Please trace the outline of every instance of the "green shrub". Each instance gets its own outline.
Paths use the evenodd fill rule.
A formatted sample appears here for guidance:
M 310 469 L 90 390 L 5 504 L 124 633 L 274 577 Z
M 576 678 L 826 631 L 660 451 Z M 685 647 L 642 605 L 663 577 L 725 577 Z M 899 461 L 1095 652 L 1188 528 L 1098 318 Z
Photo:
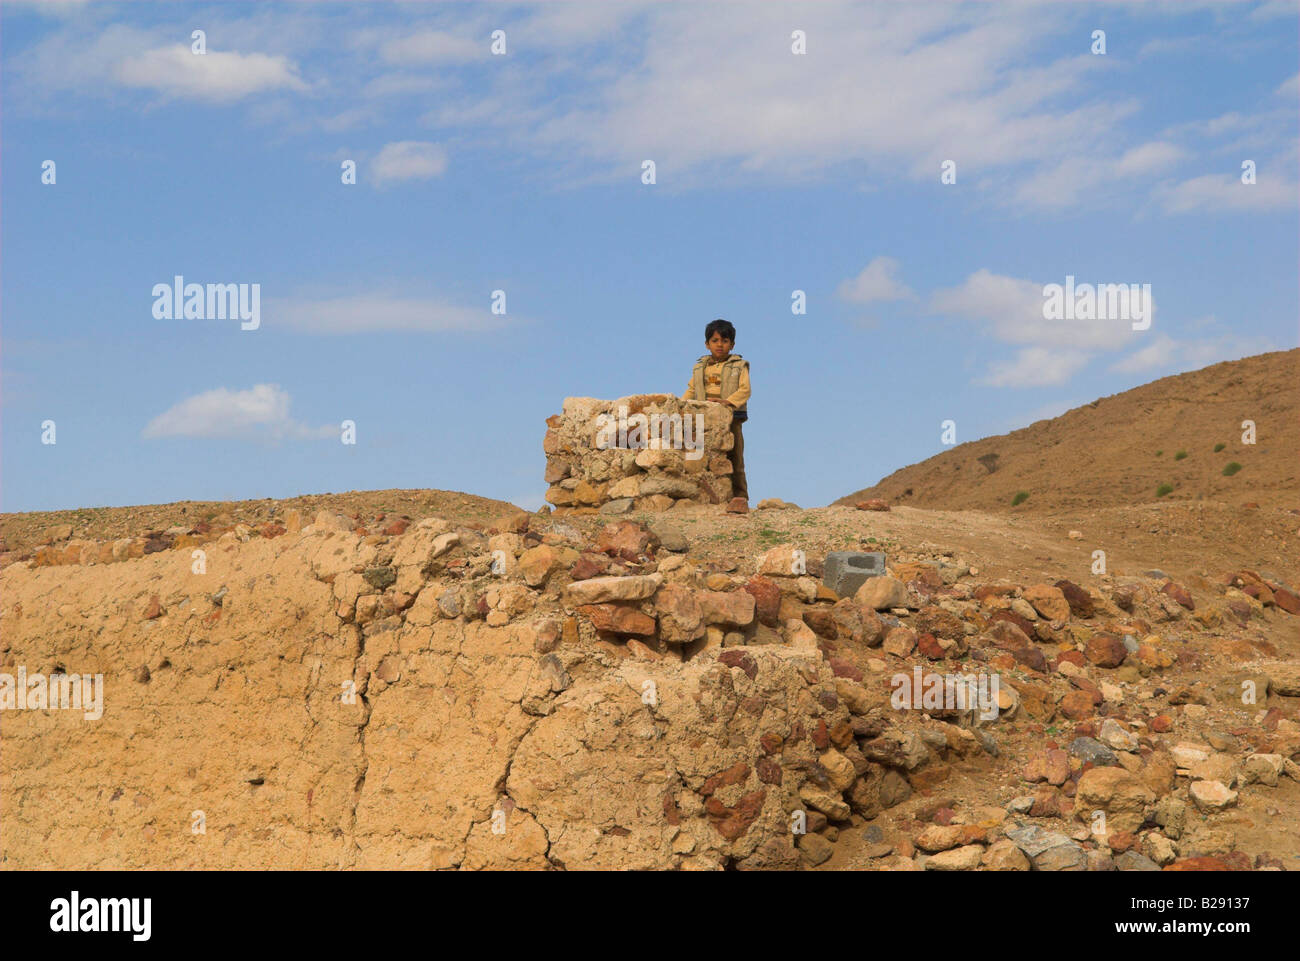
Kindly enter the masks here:
M 1225 448 L 1226 444 L 1222 442 L 1216 444 L 1213 450 L 1217 453 L 1221 451 Z
M 1159 457 L 1163 454 L 1163 450 L 1158 450 L 1155 452 L 1155 456 Z
M 1013 497 L 1012 506 L 1017 506 L 1029 498 L 1030 494 L 1026 491 L 1020 491 Z
M 1173 491 L 1173 486 L 1166 483 L 1158 486 L 1156 493 L 1156 497 L 1162 497 Z
M 1175 455 L 1175 460 L 1180 460 L 1186 458 L 1189 454 L 1184 450 L 1179 450 Z
M 1232 476 L 1243 468 L 1240 463 L 1234 461 L 1229 463 L 1224 467 L 1222 472 L 1224 476 Z

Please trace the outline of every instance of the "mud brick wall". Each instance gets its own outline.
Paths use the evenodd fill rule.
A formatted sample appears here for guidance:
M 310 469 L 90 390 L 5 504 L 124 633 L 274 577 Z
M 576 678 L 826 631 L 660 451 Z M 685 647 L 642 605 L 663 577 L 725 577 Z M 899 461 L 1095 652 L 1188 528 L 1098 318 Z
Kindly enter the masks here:
M 665 511 L 679 504 L 720 504 L 731 498 L 732 412 L 723 405 L 681 400 L 670 394 L 641 394 L 610 400 L 571 397 L 564 400 L 562 413 L 548 417 L 545 437 L 547 500 L 561 513 L 602 507 L 613 512 L 633 509 Z

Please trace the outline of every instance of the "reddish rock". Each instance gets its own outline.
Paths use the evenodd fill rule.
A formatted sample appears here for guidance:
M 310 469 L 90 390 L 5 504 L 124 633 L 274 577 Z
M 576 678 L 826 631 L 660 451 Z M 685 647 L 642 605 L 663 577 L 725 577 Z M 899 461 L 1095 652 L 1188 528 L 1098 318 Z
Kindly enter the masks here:
M 1181 859 L 1163 868 L 1164 871 L 1226 871 L 1231 870 L 1228 864 L 1218 858 L 1206 856 L 1200 856 Z
M 600 532 L 596 547 L 597 551 L 628 561 L 636 561 L 651 556 L 658 545 L 658 538 L 645 526 L 633 521 L 622 521 L 606 525 Z
M 996 622 L 1003 622 L 1010 623 L 1021 631 L 1027 639 L 1035 635 L 1035 629 L 1032 622 L 1011 610 L 998 610 L 989 615 L 990 629 Z
M 773 733 L 768 733 L 761 736 L 760 740 L 760 744 L 765 752 L 769 755 L 780 753 L 783 747 L 783 739 L 779 734 Z
M 405 533 L 410 523 L 408 519 L 404 518 L 400 518 L 389 523 L 383 530 L 384 534 L 390 536 L 399 536 Z
M 1194 603 L 1190 594 L 1185 588 L 1171 581 L 1170 581 L 1161 588 L 1161 592 L 1168 595 L 1184 608 L 1190 611 L 1194 610 Z
M 736 806 L 729 808 L 724 805 L 715 797 L 710 797 L 705 804 L 705 811 L 713 827 L 726 839 L 734 840 L 744 835 L 760 813 L 766 796 L 766 788 L 741 797 Z
M 1274 600 L 1277 607 L 1293 615 L 1300 615 L 1300 596 L 1293 592 L 1283 587 L 1279 587 L 1273 591 Z
M 936 637 L 930 633 L 925 633 L 918 636 L 917 641 L 917 650 L 926 657 L 932 660 L 940 660 L 944 658 L 946 653 L 943 647 L 941 647 Z
M 1060 701 L 1059 708 L 1064 715 L 1072 720 L 1084 720 L 1095 715 L 1095 706 L 1091 694 L 1085 691 L 1076 690 L 1068 693 Z
M 803 612 L 802 619 L 817 635 L 832 640 L 837 639 L 837 632 L 835 619 L 831 611 L 826 608 L 811 608 Z
M 609 566 L 607 558 L 583 554 L 570 570 L 570 576 L 573 581 L 585 580 L 605 574 Z
M 279 523 L 271 522 L 267 522 L 259 527 L 259 532 L 262 537 L 268 539 L 280 536 L 286 533 L 286 528 Z
M 1095 665 L 1106 668 L 1112 668 L 1120 666 L 1126 657 L 1128 652 L 1123 639 L 1113 634 L 1097 633 L 1086 642 L 1085 653 L 1089 661 Z
M 974 589 L 972 596 L 977 601 L 982 601 L 990 597 L 1006 597 L 1013 596 L 1016 589 L 1014 585 L 982 585 Z
M 858 682 L 863 680 L 863 672 L 853 664 L 839 657 L 833 656 L 829 658 L 829 664 L 833 672 L 834 676 L 848 678 Z
M 855 506 L 858 510 L 877 511 L 890 511 L 890 506 L 885 500 L 878 499 L 869 499 L 857 502 Z
M 744 586 L 744 590 L 754 596 L 756 611 L 756 617 L 761 624 L 771 627 L 777 626 L 779 614 L 781 595 L 779 587 L 772 579 L 762 575 L 755 575 Z
M 755 678 L 757 673 L 757 663 L 754 657 L 746 651 L 734 650 L 724 650 L 718 657 L 719 662 L 729 667 L 740 669 L 749 676 L 751 680 Z
M 1126 831 L 1115 831 L 1106 838 L 1106 842 L 1113 853 L 1118 854 L 1123 853 L 1136 847 L 1138 843 L 1138 839 L 1133 833 Z
M 755 766 L 756 772 L 760 782 L 775 785 L 781 785 L 783 776 L 780 764 L 769 757 L 758 757 Z
M 830 745 L 829 729 L 824 719 L 819 719 L 812 733 L 812 741 L 819 750 L 826 750 Z
M 158 594 L 150 595 L 149 600 L 143 615 L 145 619 L 155 619 L 161 616 L 163 612 Z
M 965 637 L 964 625 L 961 619 L 952 613 L 938 606 L 928 606 L 921 609 L 915 616 L 912 622 L 912 627 L 920 633 L 930 633 L 937 637 L 961 642 Z
M 748 777 L 751 769 L 748 765 L 741 761 L 722 771 L 718 772 L 706 779 L 699 792 L 703 797 L 709 797 L 722 787 L 743 783 Z
M 1030 783 L 1046 782 L 1056 786 L 1064 784 L 1069 775 L 1069 757 L 1066 751 L 1058 749 L 1050 749 L 1033 756 L 1022 771 L 1022 778 Z
M 1151 731 L 1155 733 L 1167 733 L 1173 729 L 1173 721 L 1170 716 L 1161 714 L 1155 717 L 1151 720 L 1149 726 Z
M 1081 618 L 1092 618 L 1095 613 L 1095 607 L 1090 594 L 1080 586 L 1068 580 L 1062 580 L 1055 581 L 1055 587 L 1061 590 L 1067 601 L 1072 615 Z
M 624 635 L 653 636 L 656 628 L 655 618 L 631 607 L 614 603 L 581 605 L 576 608 L 577 612 L 587 617 L 596 629 Z
M 1076 650 L 1071 650 L 1062 653 L 1057 657 L 1055 662 L 1058 666 L 1062 663 L 1068 662 L 1080 667 L 1085 666 L 1087 662 L 1083 653 Z

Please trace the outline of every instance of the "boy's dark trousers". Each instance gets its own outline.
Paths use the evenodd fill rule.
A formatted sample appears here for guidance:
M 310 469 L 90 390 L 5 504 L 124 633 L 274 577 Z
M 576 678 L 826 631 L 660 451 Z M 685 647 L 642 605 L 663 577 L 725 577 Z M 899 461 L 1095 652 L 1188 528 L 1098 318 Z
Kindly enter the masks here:
M 734 445 L 728 453 L 732 464 L 732 496 L 748 499 L 747 482 L 744 463 L 744 443 L 742 430 L 743 424 L 733 419 L 730 429 L 734 440 Z

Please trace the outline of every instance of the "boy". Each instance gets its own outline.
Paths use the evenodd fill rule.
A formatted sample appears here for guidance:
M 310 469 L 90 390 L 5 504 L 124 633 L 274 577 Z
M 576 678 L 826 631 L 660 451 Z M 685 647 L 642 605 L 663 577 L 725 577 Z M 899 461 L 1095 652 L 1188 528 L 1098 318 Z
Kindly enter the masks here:
M 747 418 L 746 404 L 751 392 L 749 378 L 748 363 L 740 355 L 730 353 L 736 338 L 735 327 L 726 320 L 718 319 L 706 325 L 705 340 L 710 352 L 695 363 L 690 384 L 681 400 L 702 400 L 726 404 L 733 412 L 731 430 L 735 443 L 729 454 L 733 467 L 732 478 L 733 496 L 726 509 L 730 513 L 748 514 L 748 494 L 744 463 L 744 448 L 742 425 Z

